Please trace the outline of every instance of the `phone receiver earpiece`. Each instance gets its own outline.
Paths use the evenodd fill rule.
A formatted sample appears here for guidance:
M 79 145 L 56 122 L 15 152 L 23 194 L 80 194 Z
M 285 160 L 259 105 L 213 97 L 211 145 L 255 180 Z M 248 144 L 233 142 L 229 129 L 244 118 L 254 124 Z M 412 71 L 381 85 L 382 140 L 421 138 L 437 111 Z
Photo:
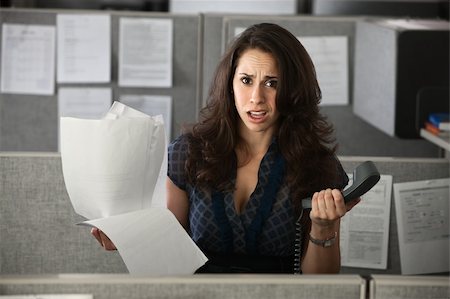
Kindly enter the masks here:
M 351 201 L 361 196 L 370 190 L 373 186 L 377 184 L 380 179 L 380 175 L 375 165 L 372 161 L 366 161 L 361 164 L 357 166 L 353 172 L 353 184 L 342 192 L 344 199 L 346 203 Z M 311 197 L 308 198 L 302 199 L 302 209 L 311 209 Z

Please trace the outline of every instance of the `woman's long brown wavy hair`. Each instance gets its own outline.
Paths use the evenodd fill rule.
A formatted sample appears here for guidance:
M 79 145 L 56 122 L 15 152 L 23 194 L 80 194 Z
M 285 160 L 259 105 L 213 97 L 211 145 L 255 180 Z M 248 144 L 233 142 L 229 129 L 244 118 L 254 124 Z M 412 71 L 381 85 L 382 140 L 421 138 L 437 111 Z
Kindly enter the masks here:
M 194 125 L 189 135 L 189 153 L 186 165 L 189 182 L 201 188 L 224 190 L 230 190 L 234 188 L 231 181 L 232 171 L 236 166 L 235 149 L 240 139 L 238 129 L 238 115 L 234 102 L 232 82 L 239 58 L 245 50 L 255 48 L 272 54 L 275 59 L 279 70 L 277 87 L 276 106 L 280 114 L 278 129 L 276 133 L 279 149 L 286 162 L 287 180 L 297 209 L 301 199 L 316 191 L 333 186 L 337 178 L 337 168 L 334 156 L 336 148 L 332 127 L 320 113 L 318 105 L 321 99 L 321 92 L 316 77 L 314 66 L 308 54 L 298 39 L 285 29 L 275 24 L 263 23 L 251 26 L 235 39 L 222 58 L 216 70 L 209 93 L 207 104 L 200 112 L 200 121 Z

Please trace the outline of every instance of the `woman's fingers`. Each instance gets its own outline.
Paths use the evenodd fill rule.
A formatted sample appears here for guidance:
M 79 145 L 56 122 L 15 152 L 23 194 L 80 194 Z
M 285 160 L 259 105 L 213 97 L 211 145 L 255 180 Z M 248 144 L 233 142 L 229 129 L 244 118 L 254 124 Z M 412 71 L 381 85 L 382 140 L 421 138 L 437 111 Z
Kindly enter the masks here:
M 100 244 L 102 244 L 102 241 L 100 235 L 100 230 L 97 228 L 95 227 L 91 229 L 91 233 Z
M 330 192 L 332 192 L 334 200 L 335 208 L 336 212 L 338 217 L 341 217 L 345 215 L 347 211 L 347 208 L 345 203 L 344 198 L 341 191 L 337 189 L 334 189 Z
M 91 233 L 97 240 L 105 250 L 117 250 L 116 246 L 114 244 L 100 229 L 96 228 L 92 228 L 91 231 Z
M 312 200 L 312 206 L 311 217 L 323 221 L 334 221 L 345 215 L 348 208 L 345 204 L 341 191 L 337 189 L 328 189 L 318 192 L 314 193 Z

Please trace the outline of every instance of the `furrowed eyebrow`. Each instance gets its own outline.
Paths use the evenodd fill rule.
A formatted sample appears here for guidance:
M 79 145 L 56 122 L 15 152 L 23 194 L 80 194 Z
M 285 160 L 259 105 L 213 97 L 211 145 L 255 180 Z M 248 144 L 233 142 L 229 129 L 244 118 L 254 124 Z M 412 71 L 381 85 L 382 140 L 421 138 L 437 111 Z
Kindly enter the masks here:
M 242 75 L 253 78 L 254 77 L 256 76 L 254 75 L 253 75 L 245 73 L 239 73 L 239 75 Z M 275 76 L 265 76 L 265 79 L 276 79 L 279 77 Z

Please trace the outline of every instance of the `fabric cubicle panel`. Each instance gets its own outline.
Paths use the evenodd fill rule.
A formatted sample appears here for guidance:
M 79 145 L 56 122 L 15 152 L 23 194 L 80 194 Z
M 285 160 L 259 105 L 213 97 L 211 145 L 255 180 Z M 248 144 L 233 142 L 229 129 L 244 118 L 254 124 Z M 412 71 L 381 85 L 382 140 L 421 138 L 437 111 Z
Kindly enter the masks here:
M 364 299 L 366 292 L 366 281 L 358 275 L 306 275 L 302 276 L 290 275 L 210 275 L 206 274 L 190 276 L 170 277 L 142 277 L 119 275 L 84 275 L 51 277 L 43 276 L 4 278 L 0 277 L 0 295 L 27 294 L 92 294 L 95 299 L 118 299 L 127 298 L 131 299 L 144 298 L 194 298 L 199 299 L 214 298 L 218 299 L 226 298 L 264 299 L 283 298 L 309 299 L 314 298 L 345 299 Z
M 374 275 L 370 277 L 369 286 L 369 299 L 389 299 L 393 298 L 400 299 L 412 299 L 435 298 L 450 298 L 450 276 L 434 276 L 430 275 L 410 276 L 388 275 Z
M 128 273 L 125 265 L 117 252 L 107 252 L 102 249 L 94 238 L 90 235 L 88 227 L 75 225 L 85 219 L 74 212 L 66 190 L 62 173 L 60 155 L 51 153 L 28 154 L 22 153 L 0 153 L 0 216 L 0 274 L 46 274 L 69 273 Z
M 74 225 L 82 220 L 73 210 L 65 188 L 62 172 L 60 155 L 55 153 L 1 153 L 0 158 L 0 209 L 0 274 L 44 274 L 67 273 L 126 273 L 127 269 L 117 252 L 105 252 L 90 235 L 88 228 Z M 394 183 L 430 179 L 450 177 L 449 161 L 445 159 L 406 159 L 363 157 L 344 157 L 340 157 L 345 170 L 350 174 L 357 165 L 366 160 L 373 160 L 381 174 L 392 174 Z M 365 275 L 376 274 L 401 274 L 394 201 L 392 199 L 391 208 L 390 227 L 387 270 L 383 270 L 343 267 L 341 273 Z

